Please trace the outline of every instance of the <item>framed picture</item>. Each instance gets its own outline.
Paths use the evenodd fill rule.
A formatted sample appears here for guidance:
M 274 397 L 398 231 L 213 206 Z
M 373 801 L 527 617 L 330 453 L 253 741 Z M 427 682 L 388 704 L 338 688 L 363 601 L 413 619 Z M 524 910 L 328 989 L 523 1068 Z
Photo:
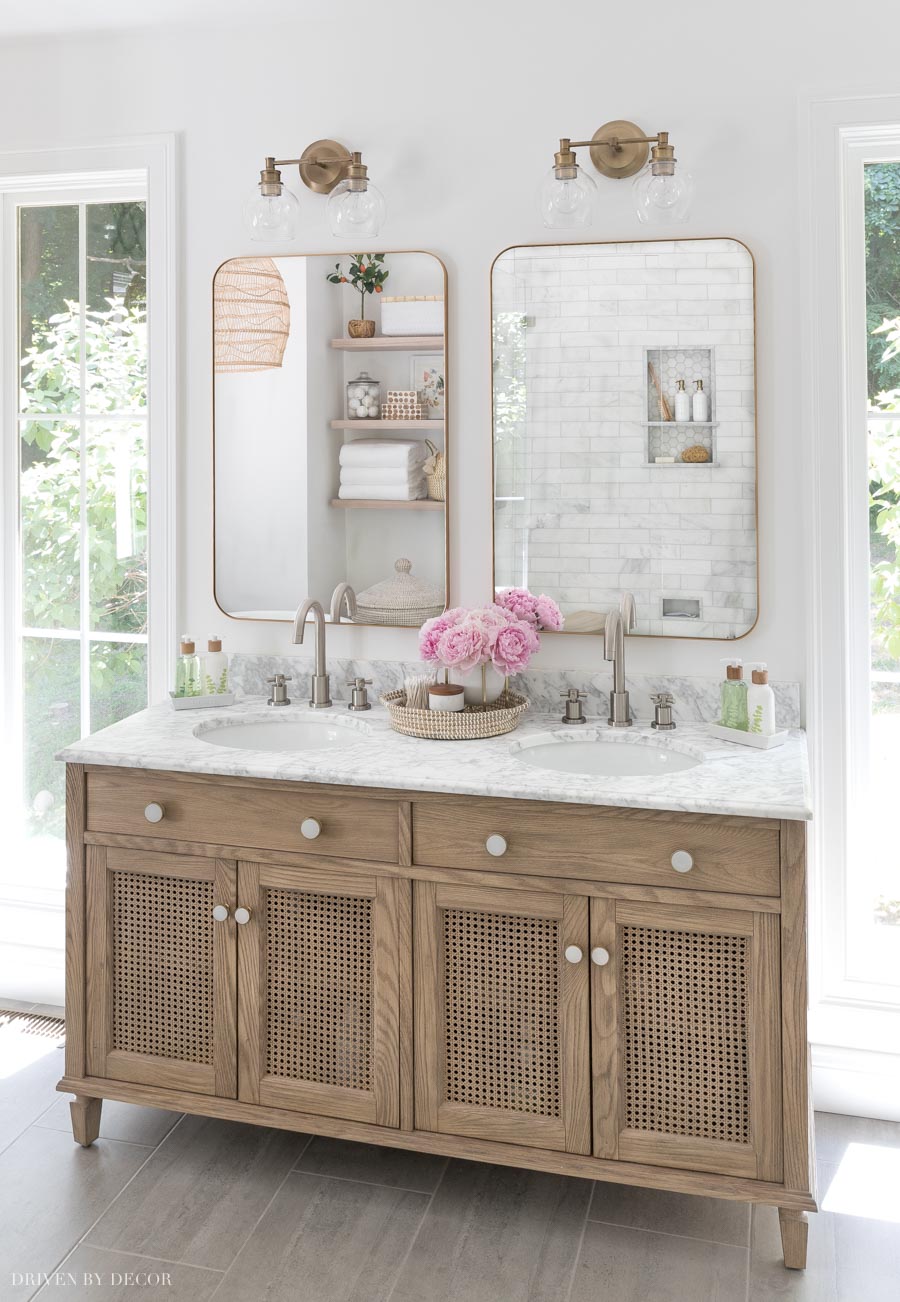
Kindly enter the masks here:
M 445 386 L 443 357 L 432 353 L 412 355 L 410 361 L 410 387 L 419 393 L 424 416 L 429 419 L 443 419 L 445 408 Z

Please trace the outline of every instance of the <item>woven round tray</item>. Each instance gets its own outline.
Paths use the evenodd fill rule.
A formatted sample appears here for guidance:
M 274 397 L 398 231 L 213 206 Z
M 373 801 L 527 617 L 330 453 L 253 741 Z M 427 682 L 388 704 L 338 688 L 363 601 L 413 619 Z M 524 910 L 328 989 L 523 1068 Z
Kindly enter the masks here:
M 401 689 L 384 694 L 380 699 L 387 708 L 393 729 L 405 735 L 434 740 L 467 740 L 486 739 L 502 735 L 515 729 L 528 707 L 528 699 L 510 692 L 505 692 L 493 702 L 485 706 L 467 706 L 461 711 L 450 711 L 406 708 L 406 692 Z

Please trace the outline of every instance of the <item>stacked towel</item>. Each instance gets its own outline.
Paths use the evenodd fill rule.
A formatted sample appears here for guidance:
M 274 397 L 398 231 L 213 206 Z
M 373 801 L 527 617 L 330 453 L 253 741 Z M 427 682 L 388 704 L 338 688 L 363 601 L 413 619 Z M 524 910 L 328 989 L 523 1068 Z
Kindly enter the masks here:
M 424 442 L 418 440 L 360 439 L 344 444 L 340 451 L 340 479 L 339 498 L 346 500 L 361 499 L 408 501 L 426 498 L 427 490 L 422 467 L 428 456 L 428 450 Z

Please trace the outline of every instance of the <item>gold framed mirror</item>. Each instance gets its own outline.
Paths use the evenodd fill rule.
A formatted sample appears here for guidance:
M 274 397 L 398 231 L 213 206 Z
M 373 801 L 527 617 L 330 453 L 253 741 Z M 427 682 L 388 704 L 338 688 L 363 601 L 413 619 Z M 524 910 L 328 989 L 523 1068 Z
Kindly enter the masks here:
M 756 623 L 759 603 L 755 349 L 755 274 L 752 254 L 740 240 L 721 238 L 513 246 L 500 253 L 491 266 L 494 590 L 520 586 L 547 593 L 561 604 L 568 632 L 601 633 L 606 614 L 629 591 L 637 608 L 635 634 L 732 640 L 746 636 Z
M 449 594 L 447 393 L 447 269 L 431 252 L 380 250 L 361 254 L 330 253 L 239 257 L 224 262 L 213 279 L 214 596 L 220 610 L 233 619 L 289 621 L 305 596 L 316 596 L 326 607 L 338 583 L 349 582 L 360 599 L 356 623 L 414 627 L 446 606 Z

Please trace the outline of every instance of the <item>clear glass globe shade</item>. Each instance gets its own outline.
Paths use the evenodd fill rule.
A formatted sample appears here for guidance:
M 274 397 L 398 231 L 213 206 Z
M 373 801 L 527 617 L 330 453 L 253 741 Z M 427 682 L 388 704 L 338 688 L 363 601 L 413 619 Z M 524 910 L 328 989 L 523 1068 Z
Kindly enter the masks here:
M 541 183 L 538 195 L 539 208 L 544 225 L 549 228 L 571 228 L 588 226 L 592 223 L 597 192 L 596 182 L 579 168 L 575 169 L 575 176 L 567 179 L 557 179 L 555 166 L 549 172 Z
M 283 184 L 281 194 L 277 196 L 264 196 L 256 189 L 244 207 L 245 222 L 253 241 L 263 243 L 279 243 L 295 239 L 299 223 L 300 205 L 295 195 Z
M 369 181 L 364 191 L 350 190 L 349 182 L 344 180 L 332 191 L 327 202 L 327 213 L 332 234 L 339 238 L 354 239 L 358 236 L 372 237 L 379 235 L 385 216 L 385 200 L 380 190 Z
M 635 206 L 639 219 L 645 223 L 663 225 L 684 222 L 689 214 L 693 190 L 693 180 L 690 174 L 680 171 L 668 176 L 654 176 L 649 165 L 635 179 L 633 186 Z

